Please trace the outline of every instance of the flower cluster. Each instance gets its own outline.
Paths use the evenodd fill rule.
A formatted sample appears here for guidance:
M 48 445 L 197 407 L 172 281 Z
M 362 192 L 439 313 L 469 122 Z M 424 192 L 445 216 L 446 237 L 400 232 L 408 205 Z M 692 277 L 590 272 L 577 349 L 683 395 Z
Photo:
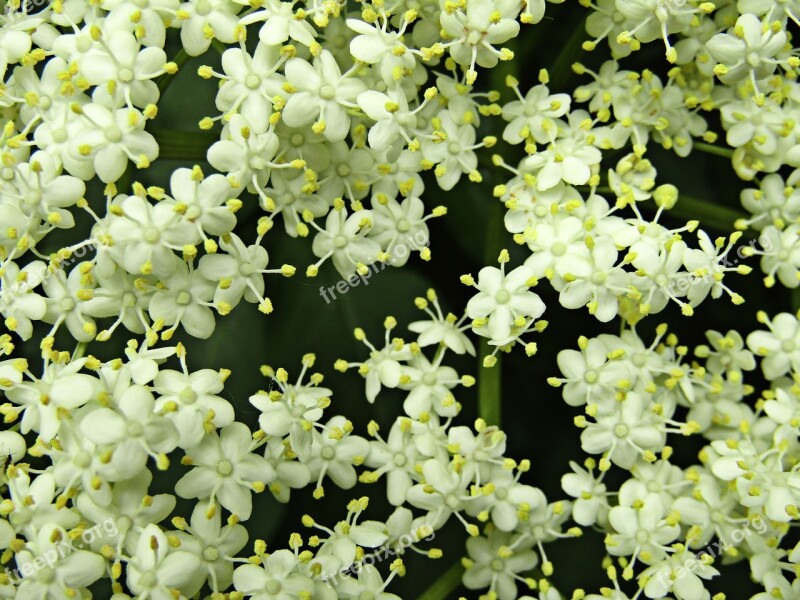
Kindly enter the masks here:
M 7 427 L 0 434 L 0 559 L 0 597 L 63 599 L 85 597 L 105 578 L 114 599 L 375 598 L 391 600 L 390 582 L 405 574 L 405 551 L 441 558 L 443 550 L 424 546 L 447 522 L 460 523 L 468 535 L 462 583 L 489 600 L 513 600 L 524 587 L 546 600 L 561 600 L 544 544 L 592 529 L 605 533 L 605 567 L 612 584 L 596 595 L 576 589 L 572 598 L 708 600 L 704 582 L 719 575 L 716 559 L 747 559 L 764 598 L 800 596 L 800 547 L 788 532 L 800 515 L 798 434 L 800 419 L 800 321 L 790 313 L 757 317 L 766 328 L 749 334 L 707 332 L 708 343 L 691 350 L 660 325 L 652 342 L 642 341 L 636 323 L 675 304 L 686 317 L 708 297 L 745 301 L 724 278 L 752 270 L 730 258 L 758 256 L 766 285 L 800 286 L 800 166 L 798 57 L 791 30 L 800 24 L 797 1 L 583 0 L 587 53 L 606 42 L 612 59 L 571 68 L 582 84 L 571 91 L 552 89 L 547 68 L 527 90 L 512 73 L 502 91 L 487 71 L 514 60 L 515 37 L 544 18 L 545 0 L 252 0 L 54 0 L 48 4 L 8 0 L 0 17 L 0 314 L 9 333 L 0 335 L 0 412 Z M 259 428 L 247 426 L 222 394 L 230 370 L 188 369 L 185 346 L 169 342 L 178 330 L 204 340 L 243 301 L 274 312 L 265 275 L 294 276 L 296 266 L 271 262 L 266 243 L 277 234 L 306 239 L 316 260 L 304 272 L 314 278 L 329 260 L 343 278 L 366 275 L 376 263 L 404 266 L 412 248 L 429 261 L 429 219 L 446 216 L 447 207 L 427 201 L 431 184 L 444 191 L 485 179 L 478 155 L 500 143 L 509 147 L 490 162 L 504 177 L 489 201 L 505 208 L 504 227 L 522 251 L 490 248 L 498 261 L 460 279 L 476 291 L 460 316 L 443 311 L 433 290 L 415 301 L 426 317 L 409 325 L 410 339 L 396 336 L 397 320 L 388 316 L 378 345 L 355 329 L 369 356 L 333 365 L 363 376 L 367 402 L 403 394 L 401 413 L 383 429 L 373 420 L 362 437 L 345 414 L 330 415 L 331 395 L 308 353 L 295 380 L 284 368 L 261 367 L 269 387 L 250 396 Z M 527 481 L 530 461 L 506 456 L 506 436 L 496 423 L 458 424 L 463 390 L 477 381 L 444 363 L 451 355 L 477 354 L 470 333 L 485 339 L 487 369 L 516 343 L 531 357 L 538 350 L 527 334 L 545 332 L 545 303 L 533 289 L 545 278 L 567 309 L 585 308 L 603 324 L 621 317 L 622 333 L 584 337 L 558 357 L 564 401 L 584 412 L 574 418 L 587 459 L 561 479 L 567 499 L 552 501 Z M 215 111 L 199 122 L 209 167 L 176 168 L 163 188 L 131 180 L 158 160 L 166 135 L 153 126 L 164 94 L 188 59 L 219 52 L 221 67 L 199 66 L 196 85 L 216 85 Z M 729 158 L 737 177 L 748 182 L 734 233 L 713 239 L 695 219 L 672 224 L 674 207 L 696 203 L 657 173 L 654 144 L 683 159 L 701 150 Z M 352 499 L 344 519 L 328 527 L 306 514 L 285 548 L 270 549 L 241 525 L 253 517 L 253 495 L 268 492 L 284 504 L 306 487 L 320 500 L 328 483 L 347 490 L 383 479 L 393 512 L 382 520 L 367 517 L 369 496 Z M 665 68 L 631 70 L 622 62 L 649 43 L 664 44 Z M 681 466 L 672 462 L 674 437 L 702 439 L 698 465 Z M 87 346 L 116 336 L 135 335 L 116 359 L 86 355 Z M 180 472 L 173 494 L 152 492 L 151 483 L 169 468 Z M 40 369 L 14 354 L 17 340 L 41 347 Z M 395 558 L 383 569 L 364 560 L 386 547 Z M 757 395 L 744 376 L 759 367 L 767 384 Z M 187 516 L 176 514 L 177 497 L 195 503 Z M 625 473 L 613 491 L 605 475 L 614 469 Z M 736 247 L 755 230 L 759 244 Z M 73 352 L 55 349 L 65 340 L 78 344 Z M 182 49 L 167 57 L 171 40 Z
M 758 318 L 769 329 L 755 331 L 743 339 L 736 331 L 707 333 L 708 344 L 695 347 L 692 353 L 661 325 L 653 342 L 646 346 L 632 328 L 621 334 L 578 339 L 579 350 L 562 350 L 557 359 L 564 377 L 550 379 L 550 384 L 563 387 L 563 401 L 586 412 L 574 418 L 581 430 L 581 447 L 589 455 L 583 466 L 572 462 L 572 471 L 561 478 L 564 491 L 574 499 L 572 518 L 578 525 L 598 527 L 605 532 L 606 553 L 620 563 L 622 582 L 612 566 L 609 574 L 621 599 L 620 584 L 634 579 L 639 591 L 630 597 L 700 599 L 710 598 L 701 581 L 718 577 L 717 560 L 750 560 L 752 577 L 766 589 L 762 597 L 795 597 L 798 581 L 793 575 L 798 556 L 796 543 L 789 534 L 790 524 L 799 517 L 800 485 L 796 471 L 798 390 L 795 382 L 800 364 L 795 347 L 800 341 L 800 324 L 796 316 L 783 312 L 772 319 L 761 313 Z M 669 437 L 698 435 L 706 441 L 698 464 L 682 467 L 671 461 L 673 450 Z M 757 359 L 770 388 L 760 391 L 754 405 L 746 400 L 756 389 L 744 381 L 757 367 Z M 603 481 L 615 466 L 627 472 L 627 479 L 613 492 Z

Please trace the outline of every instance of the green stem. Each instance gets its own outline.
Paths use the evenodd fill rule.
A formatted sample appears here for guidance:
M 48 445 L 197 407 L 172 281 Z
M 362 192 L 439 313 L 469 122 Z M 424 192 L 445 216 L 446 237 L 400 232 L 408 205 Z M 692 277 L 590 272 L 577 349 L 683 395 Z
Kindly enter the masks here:
M 733 155 L 733 150 L 731 149 L 718 146 L 702 142 L 696 142 L 693 144 L 693 148 L 711 154 L 723 157 L 730 159 Z
M 735 222 L 740 219 L 745 219 L 749 216 L 742 211 L 732 208 L 715 204 L 689 196 L 681 194 L 676 204 L 667 214 L 689 220 L 698 220 L 703 225 L 708 226 L 720 231 L 727 232 L 731 231 Z
M 418 600 L 443 600 L 456 589 L 460 585 L 463 568 L 460 562 L 456 562 L 446 571 L 424 592 L 418 598 Z
M 84 356 L 87 346 L 87 342 L 79 342 L 76 346 L 71 358 L 72 361 L 78 360 Z
M 192 58 L 187 54 L 183 48 L 177 54 L 172 61 L 173 62 L 178 65 L 178 71 L 174 74 L 165 73 L 156 80 L 161 97 L 174 80 L 176 75 L 180 72 L 180 69 Z
M 495 365 L 489 367 L 483 366 L 483 358 L 489 356 L 496 348 L 490 345 L 488 339 L 482 337 L 479 344 L 478 359 L 478 415 L 490 425 L 501 425 L 502 385 L 502 353 L 497 353 Z M 502 204 L 494 200 L 489 207 L 489 214 L 487 219 L 484 262 L 488 265 L 495 264 L 501 250 L 504 230 L 503 223 L 504 210 Z
M 159 158 L 200 162 L 205 162 L 208 148 L 220 138 L 216 133 L 201 131 L 186 131 L 156 128 L 151 128 L 150 132 L 155 138 L 159 146 Z

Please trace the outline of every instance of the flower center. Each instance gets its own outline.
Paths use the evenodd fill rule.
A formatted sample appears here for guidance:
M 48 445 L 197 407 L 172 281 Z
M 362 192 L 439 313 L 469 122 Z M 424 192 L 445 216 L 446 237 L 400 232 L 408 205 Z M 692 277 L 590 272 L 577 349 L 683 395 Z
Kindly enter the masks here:
M 454 510 L 458 509 L 461 503 L 459 499 L 453 494 L 449 494 L 445 500 L 445 504 L 450 508 Z
M 75 307 L 75 301 L 72 299 L 67 297 L 62 299 L 59 304 L 62 312 L 68 312 L 72 311 Z
M 455 142 L 451 142 L 448 146 L 448 150 L 450 154 L 455 155 L 459 154 L 461 152 L 461 148 L 459 144 Z
M 592 370 L 590 370 L 585 373 L 584 378 L 587 383 L 591 384 L 595 383 L 598 379 L 598 375 L 596 371 Z
M 189 405 L 194 403 L 197 399 L 197 393 L 190 387 L 188 386 L 182 390 L 180 394 L 180 398 L 183 404 Z
M 233 466 L 230 460 L 224 459 L 219 461 L 217 465 L 217 473 L 223 476 L 227 476 L 231 474 L 233 470 Z
M 351 172 L 351 168 L 346 164 L 339 164 L 336 170 L 337 174 L 341 177 L 347 177 Z
M 501 500 L 505 500 L 508 496 L 508 491 L 505 487 L 495 488 L 495 495 L 496 499 Z
M 139 585 L 144 588 L 151 588 L 158 584 L 158 577 L 156 572 L 152 571 L 148 571 L 142 575 L 139 581 Z
M 264 588 L 267 593 L 271 595 L 277 595 L 281 591 L 282 587 L 280 581 L 276 580 L 271 580 L 265 584 L 265 588 Z
M 747 63 L 752 67 L 756 67 L 760 64 L 761 60 L 759 55 L 756 51 L 752 51 L 747 54 L 746 59 Z
M 208 15 L 211 11 L 211 5 L 209 0 L 199 0 L 196 4 L 195 8 L 198 15 L 203 16 Z
M 397 222 L 396 228 L 398 232 L 405 233 L 409 231 L 411 226 L 407 219 L 402 219 Z
M 556 241 L 551 248 L 551 253 L 553 256 L 560 257 L 566 253 L 567 247 L 565 243 L 560 241 Z
M 245 263 L 240 266 L 239 270 L 242 276 L 247 277 L 248 277 L 253 274 L 255 270 L 253 266 L 249 263 Z
M 494 558 L 490 563 L 490 566 L 491 570 L 496 572 L 500 572 L 504 571 L 504 564 L 502 560 L 498 558 Z
M 143 427 L 140 423 L 136 422 L 130 422 L 127 426 L 127 432 L 130 437 L 138 437 L 142 435 L 143 431 Z
M 92 460 L 91 456 L 88 452 L 84 451 L 79 454 L 73 459 L 73 463 L 78 467 L 83 468 L 88 468 L 91 464 Z
M 119 71 L 118 75 L 121 82 L 127 83 L 132 81 L 134 77 L 133 71 L 128 68 L 124 68 Z
M 781 348 L 783 351 L 787 353 L 795 351 L 796 347 L 795 341 L 791 340 L 783 340 L 781 344 Z
M 622 438 L 626 437 L 629 433 L 629 429 L 627 425 L 623 424 L 617 424 L 614 428 L 614 433 L 617 437 Z
M 251 74 L 246 77 L 245 84 L 248 88 L 253 89 L 258 88 L 261 84 L 261 80 L 257 75 Z
M 55 573 L 53 569 L 49 567 L 45 567 L 40 570 L 38 574 L 38 580 L 43 583 L 48 584 L 52 583 L 55 579 Z
M 347 246 L 347 240 L 346 236 L 342 235 L 337 235 L 334 239 L 334 246 L 337 248 L 341 249 Z
M 401 467 L 405 465 L 407 461 L 407 457 L 402 453 L 398 453 L 393 456 L 393 461 L 396 466 Z
M 119 127 L 115 125 L 112 125 L 106 129 L 105 135 L 108 140 L 113 143 L 119 142 L 122 138 L 122 132 Z
M 184 305 L 188 305 L 191 301 L 191 294 L 186 291 L 182 291 L 177 294 L 176 300 L 177 304 Z
M 430 372 L 425 374 L 422 378 L 422 382 L 427 386 L 431 386 L 436 384 L 437 380 L 436 374 L 432 372 Z
M 510 300 L 511 296 L 508 291 L 504 289 L 500 289 L 495 295 L 495 299 L 498 304 L 505 304 Z
M 216 561 L 219 557 L 219 549 L 209 546 L 204 549 L 202 554 L 205 561 L 212 562 Z
M 190 220 L 197 219 L 201 213 L 201 209 L 197 205 L 193 205 L 188 207 L 185 213 L 186 218 Z
M 154 244 L 158 242 L 160 238 L 160 234 L 158 230 L 154 228 L 150 228 L 145 231 L 143 238 L 146 243 Z
M 332 460 L 335 456 L 335 449 L 330 446 L 325 446 L 321 451 L 321 459 L 328 461 Z
M 607 276 L 606 272 L 599 271 L 592 274 L 592 282 L 596 285 L 601 285 L 606 282 Z
M 325 100 L 329 100 L 335 97 L 336 92 L 334 86 L 328 84 L 324 84 L 320 89 L 319 93 L 321 98 Z
M 52 131 L 52 138 L 54 142 L 58 143 L 62 143 L 66 141 L 68 136 L 66 130 L 63 128 L 59 128 Z

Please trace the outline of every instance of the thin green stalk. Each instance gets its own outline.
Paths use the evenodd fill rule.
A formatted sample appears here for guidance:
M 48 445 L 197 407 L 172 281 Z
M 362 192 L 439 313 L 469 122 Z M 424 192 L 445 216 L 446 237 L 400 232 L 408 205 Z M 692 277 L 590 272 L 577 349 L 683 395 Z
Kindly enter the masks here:
M 75 350 L 74 350 L 72 355 L 71 360 L 75 361 L 83 357 L 85 353 L 87 346 L 87 342 L 79 342 L 76 346 Z
M 478 359 L 478 415 L 490 425 L 501 425 L 502 387 L 502 353 L 497 353 L 495 365 L 488 367 L 483 364 L 484 357 L 488 357 L 497 348 L 490 345 L 488 339 L 482 337 L 479 344 Z M 502 248 L 502 236 L 504 232 L 503 221 L 503 207 L 496 199 L 489 207 L 489 215 L 487 220 L 484 263 L 488 265 L 496 264 L 497 259 Z
M 460 561 L 455 563 L 446 571 L 424 592 L 419 596 L 418 600 L 443 600 L 456 589 L 460 585 L 463 568 Z
M 174 81 L 175 77 L 180 70 L 188 61 L 191 57 L 187 54 L 183 48 L 181 48 L 172 61 L 178 66 L 178 71 L 174 74 L 165 73 L 156 80 L 161 97 L 169 86 Z
M 206 161 L 206 154 L 209 147 L 219 139 L 218 135 L 211 132 L 199 131 L 186 131 L 156 128 L 149 129 L 159 145 L 159 158 L 200 162 Z
M 668 211 L 669 215 L 690 220 L 698 220 L 701 224 L 727 233 L 732 230 L 736 221 L 740 219 L 745 219 L 749 216 L 743 211 L 728 207 L 715 204 L 686 195 L 681 194 L 675 206 Z
M 711 154 L 723 157 L 730 159 L 733 155 L 733 150 L 729 148 L 726 148 L 707 143 L 701 142 L 696 142 L 693 144 L 693 148 Z

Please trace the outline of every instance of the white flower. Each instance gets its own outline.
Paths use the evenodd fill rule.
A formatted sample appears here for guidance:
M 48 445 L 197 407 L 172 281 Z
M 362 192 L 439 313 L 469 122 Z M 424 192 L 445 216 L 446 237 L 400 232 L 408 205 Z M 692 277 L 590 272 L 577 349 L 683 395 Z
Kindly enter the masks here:
M 192 169 L 176 169 L 170 179 L 170 189 L 175 203 L 173 210 L 181 214 L 184 219 L 195 226 L 203 239 L 207 239 L 205 234 L 216 236 L 224 236 L 230 234 L 236 224 L 234 213 L 238 205 L 230 202 L 235 195 L 225 177 L 215 173 L 206 178 L 198 166 Z
M 279 389 L 266 392 L 260 392 L 250 397 L 250 403 L 261 411 L 259 418 L 259 426 L 268 435 L 282 438 L 287 436 L 293 452 L 297 453 L 302 458 L 307 458 L 311 450 L 312 439 L 311 428 L 319 421 L 323 414 L 323 410 L 329 406 L 332 393 L 330 389 L 318 386 L 322 378 L 320 374 L 312 375 L 310 384 L 301 383 L 308 368 L 313 365 L 314 355 L 308 355 L 304 357 L 302 372 L 294 384 L 288 382 L 288 374 L 284 369 L 280 369 L 272 376 L 272 381 Z
M 86 104 L 81 109 L 81 114 L 86 123 L 86 129 L 77 135 L 71 143 L 72 158 L 83 161 L 92 167 L 89 173 L 90 178 L 94 173 L 105 183 L 117 181 L 122 175 L 129 161 L 133 161 L 137 168 L 145 168 L 158 157 L 159 147 L 152 135 L 144 130 L 145 116 L 137 110 L 130 108 L 111 110 L 99 104 Z
M 63 527 L 52 523 L 45 526 L 23 550 L 15 554 L 15 559 L 23 578 L 16 591 L 16 598 L 42 598 L 65 599 L 76 594 L 90 593 L 85 589 L 104 575 L 106 562 L 103 556 L 89 551 L 74 549 L 68 534 Z
M 407 492 L 412 485 L 417 475 L 415 468 L 420 455 L 415 445 L 411 443 L 409 431 L 405 431 L 400 418 L 393 424 L 386 441 L 374 430 L 375 441 L 369 442 L 369 452 L 364 464 L 375 470 L 361 475 L 361 481 L 375 481 L 381 476 L 386 475 L 387 498 L 391 504 L 398 507 L 404 504 Z
M 47 364 L 41 378 L 13 388 L 5 392 L 8 399 L 19 407 L 12 407 L 12 414 L 23 413 L 20 432 L 24 434 L 35 430 L 42 440 L 48 442 L 55 438 L 63 422 L 71 412 L 87 403 L 98 394 L 100 386 L 97 378 L 79 372 L 85 363 L 85 358 L 67 364 L 51 363 Z
M 33 291 L 46 276 L 46 265 L 39 261 L 30 262 L 21 269 L 14 261 L 8 261 L 0 271 L 0 312 L 5 320 L 5 325 L 9 330 L 14 332 L 23 340 L 29 339 L 33 331 L 32 321 L 42 319 L 46 313 L 47 307 L 45 298 Z
M 85 271 L 80 267 L 88 264 L 83 262 L 72 269 L 67 277 L 61 268 L 42 280 L 42 287 L 47 297 L 47 310 L 41 320 L 53 325 L 49 335 L 54 335 L 63 322 L 74 339 L 80 342 L 87 342 L 95 338 L 96 326 L 93 319 L 87 313 L 85 302 L 92 295 L 92 290 L 85 288 Z
M 490 593 L 494 593 L 499 600 L 513 600 L 518 597 L 517 580 L 521 578 L 520 574 L 531 570 L 539 563 L 537 554 L 524 544 L 518 548 L 517 541 L 509 533 L 495 532 L 486 537 L 476 537 L 467 539 L 468 565 L 462 578 L 464 585 L 469 589 L 489 588 Z
M 747 346 L 753 353 L 761 358 L 761 366 L 765 377 L 769 380 L 774 380 L 792 370 L 800 372 L 800 325 L 796 317 L 789 313 L 780 313 L 772 319 L 768 318 L 766 314 L 759 313 L 759 321 L 769 327 L 768 331 L 761 330 L 755 331 L 747 336 Z
M 180 324 L 189 335 L 203 339 L 210 337 L 215 327 L 215 317 L 210 307 L 216 286 L 202 275 L 200 271 L 187 267 L 182 263 L 177 263 L 181 265 L 176 271 L 162 281 L 164 287 L 157 290 L 150 299 L 149 310 L 151 315 L 155 320 L 159 320 L 170 327 L 162 333 L 162 339 L 169 339 Z
M 119 107 L 124 106 L 144 108 L 150 104 L 157 104 L 159 97 L 159 89 L 152 79 L 164 73 L 167 60 L 165 52 L 159 47 L 142 48 L 132 33 L 125 31 L 117 30 L 99 39 L 99 44 L 80 61 L 80 70 L 90 84 L 96 86 L 93 96 L 94 101 L 108 106 Z
M 200 239 L 195 229 L 175 211 L 169 201 L 151 204 L 143 197 L 136 195 L 118 197 L 115 201 L 119 209 L 113 212 L 107 229 L 113 243 L 108 252 L 115 262 L 133 275 L 148 274 L 152 273 L 158 276 L 168 276 L 178 268 L 180 261 L 174 253 L 174 248 L 180 248 L 185 244 L 195 244 Z
M 462 523 L 470 529 L 477 532 L 476 525 L 467 525 L 460 513 L 474 499 L 468 495 L 467 488 L 469 484 L 469 480 L 465 474 L 456 471 L 451 464 L 443 464 L 439 459 L 428 459 L 422 465 L 422 482 L 415 485 L 407 491 L 407 502 L 413 506 L 429 511 L 428 519 L 434 529 L 442 527 L 452 515 L 456 515 Z
M 142 386 L 132 385 L 119 396 L 113 408 L 96 408 L 83 417 L 80 426 L 83 434 L 99 446 L 111 446 L 110 466 L 117 472 L 120 480 L 129 479 L 145 468 L 148 455 L 162 463 L 168 454 L 177 447 L 179 439 L 178 431 L 171 421 L 155 412 L 155 398 L 149 390 Z
M 485 267 L 478 273 L 478 281 L 474 286 L 479 292 L 469 300 L 465 312 L 472 320 L 479 320 L 479 324 L 473 323 L 474 330 L 479 333 L 484 332 L 492 341 L 502 341 L 511 336 L 512 328 L 521 326 L 543 314 L 545 307 L 539 296 L 528 290 L 536 281 L 533 271 L 529 267 L 522 265 L 505 274 L 505 260 L 501 260 L 501 269 L 493 267 Z
M 239 7 L 230 0 L 190 0 L 181 4 L 180 9 L 176 14 L 181 30 L 181 42 L 186 52 L 191 56 L 197 56 L 204 53 L 210 46 L 212 39 L 217 39 L 224 43 L 232 43 L 236 40 L 238 20 L 236 16 Z
M 477 170 L 478 161 L 474 150 L 484 144 L 475 144 L 476 132 L 473 124 L 457 122 L 449 111 L 441 111 L 437 117 L 436 135 L 430 139 L 426 137 L 422 141 L 421 152 L 424 160 L 437 165 L 434 171 L 439 185 L 443 190 L 451 190 L 460 179 L 462 174 L 469 174 L 472 180 L 479 181 L 480 175 Z
M 325 495 L 322 485 L 323 479 L 327 476 L 339 487 L 343 489 L 350 489 L 355 485 L 357 477 L 354 465 L 361 465 L 369 452 L 369 444 L 367 440 L 357 435 L 352 435 L 353 425 L 342 416 L 335 416 L 326 422 L 321 432 L 315 428 L 312 432 L 313 439 L 308 459 L 304 461 L 311 472 L 311 479 L 316 481 L 314 495 L 317 499 Z
M 494 46 L 506 42 L 517 35 L 520 27 L 516 19 L 521 7 L 519 3 L 509 0 L 496 0 L 489 2 L 482 0 L 468 0 L 453 11 L 443 10 L 440 15 L 440 22 L 443 33 L 453 40 L 448 44 L 449 53 L 456 62 L 467 68 L 467 83 L 472 84 L 476 76 L 475 66 L 494 67 L 500 59 L 508 60 L 513 54 L 497 50 Z
M 180 543 L 180 551 L 194 554 L 201 562 L 199 571 L 206 571 L 211 589 L 216 592 L 229 588 L 233 579 L 233 558 L 246 545 L 248 538 L 247 530 L 242 525 L 234 523 L 222 526 L 220 512 L 216 511 L 211 517 L 207 513 L 207 507 L 198 502 L 192 513 L 190 524 L 180 523 L 181 531 L 173 533 Z M 195 577 L 184 592 L 188 598 L 199 592 L 205 581 L 204 577 Z
M 226 77 L 219 76 L 224 82 L 216 96 L 216 107 L 225 114 L 240 113 L 252 126 L 256 132 L 265 132 L 269 127 L 269 118 L 273 108 L 273 98 L 281 93 L 281 87 L 285 79 L 277 70 L 284 63 L 279 46 L 260 43 L 256 48 L 252 56 L 241 48 L 230 48 L 222 54 L 222 67 Z
M 153 388 L 159 395 L 154 407 L 156 411 L 161 412 L 174 424 L 180 436 L 179 446 L 187 448 L 198 444 L 206 433 L 206 426 L 211 425 L 216 428 L 224 427 L 234 422 L 234 410 L 230 403 L 218 395 L 223 389 L 225 375 L 221 372 L 205 369 L 189 373 L 183 362 L 184 371 L 162 370 L 154 377 Z
M 621 504 L 612 508 L 609 512 L 609 521 L 615 532 L 606 539 L 606 549 L 612 556 L 629 556 L 634 555 L 645 564 L 655 564 L 667 557 L 664 547 L 675 540 L 680 532 L 680 527 L 667 518 L 667 507 L 664 507 L 658 494 L 650 493 L 640 502 L 641 506 L 637 508 Z
M 780 61 L 774 59 L 783 49 L 786 42 L 786 34 L 781 28 L 774 32 L 770 27 L 762 28 L 762 21 L 752 13 L 739 16 L 733 29 L 733 33 L 719 33 L 706 43 L 706 47 L 713 58 L 723 66 L 715 68 L 715 72 L 723 83 L 733 83 L 750 76 L 754 83 L 772 75 Z
M 52 473 L 48 472 L 41 473 L 33 478 L 19 468 L 11 474 L 7 481 L 9 498 L 13 505 L 13 509 L 7 518 L 14 530 L 32 540 L 38 536 L 44 531 L 51 530 L 53 527 L 71 529 L 79 523 L 80 517 L 76 511 L 68 507 L 60 507 L 57 503 L 57 483 Z
M 549 89 L 544 85 L 538 85 L 530 88 L 523 98 L 517 84 L 511 87 L 519 99 L 506 103 L 503 107 L 502 118 L 509 122 L 503 132 L 503 139 L 512 144 L 522 143 L 526 138 L 531 137 L 538 143 L 546 143 L 550 141 L 547 134 L 548 128 L 543 126 L 546 121 L 552 127 L 556 125 L 555 120 L 563 116 L 569 111 L 571 99 L 568 94 L 550 94 Z
M 366 272 L 367 267 L 378 259 L 382 249 L 377 242 L 367 237 L 373 223 L 372 214 L 369 210 L 357 210 L 348 216 L 347 210 L 343 208 L 331 210 L 327 217 L 324 230 L 312 222 L 318 232 L 312 243 L 312 252 L 321 259 L 309 268 L 311 274 L 315 274 L 320 264 L 330 257 L 339 274 L 346 278 L 352 275 L 357 271 Z
M 466 354 L 475 355 L 475 348 L 468 336 L 464 332 L 471 326 L 462 324 L 468 316 L 464 315 L 459 319 L 451 313 L 444 315 L 440 307 L 434 290 L 428 289 L 427 298 L 418 297 L 415 302 L 418 308 L 425 311 L 431 318 L 430 320 L 415 321 L 409 324 L 409 330 L 418 334 L 417 343 L 422 347 L 438 344 L 442 344 L 457 354 Z M 429 304 L 433 304 L 434 311 L 430 309 Z
M 605 522 L 608 510 L 606 486 L 595 476 L 592 469 L 584 469 L 572 460 L 570 466 L 573 472 L 562 475 L 561 484 L 563 490 L 575 499 L 572 509 L 572 516 L 576 523 L 583 526 L 591 526 L 598 522 Z
M 275 478 L 275 472 L 271 464 L 265 459 L 252 453 L 255 445 L 248 428 L 241 423 L 235 422 L 221 429 L 219 436 L 215 433 L 205 436 L 199 444 L 189 450 L 187 454 L 194 468 L 187 473 L 176 483 L 175 490 L 177 495 L 184 498 L 209 498 L 210 503 L 218 502 L 225 508 L 242 520 L 250 519 L 252 509 L 251 491 L 261 492 Z
M 172 591 L 188 586 L 197 575 L 200 569 L 200 562 L 197 556 L 190 552 L 172 549 L 166 536 L 156 524 L 151 524 L 142 531 L 136 550 L 126 565 L 126 583 L 129 589 L 140 598 L 151 600 L 163 600 L 174 597 Z
M 287 61 L 285 71 L 287 83 L 294 91 L 289 97 L 281 114 L 286 124 L 292 127 L 298 127 L 314 123 L 315 131 L 322 134 L 330 141 L 344 140 L 350 130 L 350 118 L 346 109 L 355 107 L 355 101 L 359 94 L 365 90 L 365 84 L 360 80 L 349 76 L 350 72 L 343 74 L 330 51 L 324 49 L 313 61 L 313 65 L 301 58 L 293 58 Z
M 312 580 L 300 572 L 298 567 L 299 561 L 296 555 L 289 550 L 281 549 L 270 554 L 264 560 L 262 565 L 245 564 L 237 567 L 233 574 L 233 585 L 237 591 L 245 594 L 253 600 L 279 600 L 283 598 L 298 597 L 303 594 L 310 596 L 314 588 Z
M 240 25 L 248 25 L 252 23 L 263 21 L 264 23 L 259 31 L 259 38 L 263 46 L 278 47 L 291 39 L 309 47 L 315 43 L 316 32 L 310 23 L 306 22 L 305 15 L 300 10 L 293 12 L 297 0 L 286 2 L 280 0 L 266 0 L 259 9 L 240 19 Z M 247 4 L 240 0 L 239 4 Z

